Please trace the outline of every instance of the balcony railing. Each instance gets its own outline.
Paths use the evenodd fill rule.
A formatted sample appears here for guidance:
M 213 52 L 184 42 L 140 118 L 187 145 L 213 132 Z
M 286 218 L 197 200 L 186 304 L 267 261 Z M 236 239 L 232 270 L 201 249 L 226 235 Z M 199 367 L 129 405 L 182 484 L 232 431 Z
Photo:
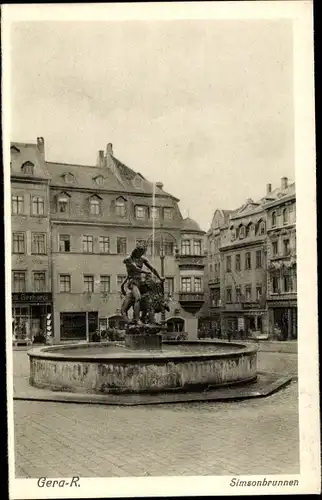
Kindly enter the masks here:
M 179 301 L 182 302 L 204 302 L 204 292 L 179 292 Z
M 220 283 L 220 277 L 214 277 L 216 278 L 212 278 L 208 280 L 208 284 L 211 285 L 221 284 Z
M 193 267 L 204 268 L 205 266 L 205 256 L 203 255 L 187 255 L 179 254 L 175 257 L 178 262 L 178 266 L 181 267 Z

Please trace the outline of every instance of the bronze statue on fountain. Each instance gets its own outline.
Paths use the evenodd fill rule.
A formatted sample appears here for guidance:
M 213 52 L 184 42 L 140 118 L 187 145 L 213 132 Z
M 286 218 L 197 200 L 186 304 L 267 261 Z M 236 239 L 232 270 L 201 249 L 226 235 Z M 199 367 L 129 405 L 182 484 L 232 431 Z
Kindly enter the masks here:
M 163 329 L 164 325 L 156 322 L 155 314 L 170 310 L 164 295 L 164 277 L 160 276 L 157 270 L 153 267 L 145 256 L 147 247 L 139 244 L 124 261 L 127 272 L 127 276 L 121 287 L 121 291 L 124 298 L 121 309 L 121 313 L 127 324 L 126 329 L 126 333 L 137 334 L 153 334 L 158 333 Z M 128 312 L 133 307 L 133 318 L 129 321 Z M 157 282 L 153 280 L 152 275 L 156 276 L 159 281 Z

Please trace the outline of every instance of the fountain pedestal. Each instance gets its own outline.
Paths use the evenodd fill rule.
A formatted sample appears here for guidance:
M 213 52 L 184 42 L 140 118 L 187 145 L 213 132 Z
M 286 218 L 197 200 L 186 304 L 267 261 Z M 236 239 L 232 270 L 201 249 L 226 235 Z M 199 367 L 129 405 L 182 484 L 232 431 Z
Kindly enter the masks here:
M 162 334 L 127 334 L 125 338 L 125 347 L 135 350 L 161 350 L 162 342 Z

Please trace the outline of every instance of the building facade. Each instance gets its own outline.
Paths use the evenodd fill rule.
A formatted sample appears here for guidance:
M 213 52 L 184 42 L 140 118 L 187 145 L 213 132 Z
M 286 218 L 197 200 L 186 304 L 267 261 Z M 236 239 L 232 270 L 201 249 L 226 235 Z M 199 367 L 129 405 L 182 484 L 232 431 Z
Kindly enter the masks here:
M 293 339 L 297 337 L 296 265 L 296 212 L 295 183 L 289 184 L 287 178 L 283 177 L 280 186 L 273 191 L 271 184 L 267 185 L 265 196 L 258 201 L 247 200 L 242 207 L 230 211 L 216 210 L 210 230 L 207 234 L 207 258 L 205 279 L 206 287 L 207 320 L 211 328 L 218 324 L 220 318 L 221 334 L 225 337 L 234 336 L 239 337 Z
M 120 315 L 122 298 L 120 288 L 126 274 L 123 260 L 139 242 L 146 241 L 148 248 L 147 257 L 160 273 L 161 262 L 160 254 L 164 255 L 165 290 L 170 300 L 170 312 L 167 316 L 168 330 L 187 332 L 190 338 L 196 338 L 197 333 L 196 324 L 198 314 L 204 300 L 203 267 L 205 261 L 203 239 L 204 233 L 194 221 L 182 218 L 178 204 L 178 199 L 163 190 L 162 183 L 153 184 L 115 158 L 112 145 L 108 144 L 105 151 L 99 151 L 96 164 L 92 166 L 45 161 L 44 142 L 42 138 L 37 145 L 27 145 L 27 149 L 34 150 L 39 157 L 40 148 L 44 177 L 37 185 L 44 186 L 44 216 L 36 218 L 36 223 L 31 215 L 23 224 L 33 234 L 33 224 L 43 224 L 42 232 L 46 232 L 46 247 L 42 257 L 28 259 L 27 247 L 20 247 L 22 260 L 20 268 L 12 255 L 13 286 L 19 277 L 13 273 L 19 271 L 22 265 L 27 277 L 31 276 L 37 261 L 43 268 L 46 261 L 46 291 L 51 301 L 55 342 L 79 340 L 90 340 L 91 336 L 97 329 L 106 330 L 108 326 L 123 328 L 124 324 Z M 24 173 L 20 172 L 22 158 L 17 156 L 16 165 L 11 171 L 12 189 L 12 200 L 19 195 L 20 183 L 26 196 L 33 197 L 34 193 L 31 181 L 35 181 L 36 166 L 28 184 Z M 13 232 L 19 232 L 19 222 L 13 208 L 12 218 Z M 34 294 L 36 285 L 31 283 L 24 288 Z M 19 170 L 19 180 L 15 179 Z
M 274 200 L 266 206 L 268 226 L 267 254 L 268 260 L 267 287 L 268 294 L 267 297 L 269 328 L 269 335 L 285 340 L 297 339 L 297 274 L 296 251 L 296 207 L 295 184 L 288 185 L 288 179 L 283 177 L 281 194 Z

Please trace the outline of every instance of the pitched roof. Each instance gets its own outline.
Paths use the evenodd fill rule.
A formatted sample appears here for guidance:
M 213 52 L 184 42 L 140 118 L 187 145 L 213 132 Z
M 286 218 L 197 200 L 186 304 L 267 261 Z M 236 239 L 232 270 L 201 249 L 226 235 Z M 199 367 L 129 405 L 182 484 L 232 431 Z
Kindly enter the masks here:
M 204 232 L 200 227 L 198 223 L 194 220 L 188 217 L 184 219 L 183 218 L 183 222 L 181 230 L 184 231 L 192 231 L 197 232 L 204 233 Z

